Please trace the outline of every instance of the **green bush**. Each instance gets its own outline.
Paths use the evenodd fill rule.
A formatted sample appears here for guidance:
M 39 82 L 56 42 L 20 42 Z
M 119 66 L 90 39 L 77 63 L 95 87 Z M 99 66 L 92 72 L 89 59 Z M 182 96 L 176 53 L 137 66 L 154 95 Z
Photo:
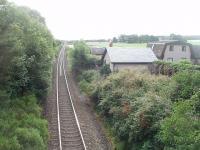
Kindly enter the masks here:
M 1 0 L 0 5 L 6 5 L 5 11 L 0 11 L 0 52 L 1 56 L 0 63 L 0 150 L 43 150 L 47 149 L 48 130 L 47 125 L 47 121 L 42 118 L 41 113 L 41 109 L 37 102 L 42 103 L 46 97 L 52 78 L 52 61 L 56 51 L 53 50 L 61 43 L 55 41 L 49 30 L 48 30 L 44 19 L 37 11 L 24 7 L 20 7 L 5 0 Z
M 114 140 L 114 147 L 118 150 L 156 150 L 194 150 L 199 149 L 200 145 L 200 86 L 200 71 L 195 67 L 198 67 L 186 62 L 181 62 L 182 64 L 178 63 L 173 66 L 177 68 L 176 72 L 172 77 L 162 76 L 163 75 L 156 76 L 148 74 L 144 74 L 128 71 L 122 71 L 108 75 L 103 77 L 98 77 L 96 71 L 87 71 L 82 74 L 80 78 L 80 83 L 81 89 L 89 95 L 95 103 L 95 107 L 97 111 L 104 119 L 108 125 L 109 129 Z
M 100 74 L 104 76 L 108 76 L 111 72 L 110 66 L 106 64 L 104 64 L 100 69 Z
M 46 148 L 46 146 L 38 130 L 31 128 L 17 128 L 15 132 L 16 132 L 17 139 L 20 145 L 20 150 L 36 150 L 34 149 L 41 150 L 45 150 Z
M 125 145 L 123 149 L 133 149 L 137 150 L 144 149 L 151 146 L 154 148 L 160 147 L 160 144 L 156 136 L 158 132 L 160 127 L 159 123 L 164 117 L 170 113 L 171 109 L 171 100 L 170 102 L 171 91 L 173 91 L 175 87 L 175 83 L 168 78 L 169 77 L 159 76 L 159 77 L 146 74 L 140 74 L 128 71 L 125 71 L 112 74 L 97 84 L 92 93 L 98 100 L 94 99 L 98 111 L 107 121 L 112 129 L 113 132 L 120 140 L 125 142 Z
M 47 121 L 41 118 L 41 109 L 38 105 L 35 96 L 28 96 L 18 99 L 13 99 L 11 100 L 7 99 L 6 107 L 1 108 L 0 113 L 0 149 L 5 150 L 36 150 L 34 149 L 41 150 L 47 150 L 48 130 L 47 125 Z
M 9 3 L 10 2 L 6 2 L 8 6 L 5 11 L 0 11 L 0 51 L 2 58 L 0 62 L 0 89 L 6 90 L 13 98 L 26 95 L 28 93 L 33 93 L 40 98 L 45 98 L 46 95 L 51 82 L 51 66 L 53 57 L 55 53 L 54 50 L 54 41 L 53 37 L 47 28 L 43 17 L 41 17 L 39 13 L 26 7 L 19 7 Z
M 194 94 L 191 98 L 191 99 L 193 103 L 194 110 L 196 114 L 196 115 L 200 116 L 200 88 L 198 91 L 194 93 Z
M 164 144 L 164 149 L 177 150 L 194 150 L 199 149 L 200 145 L 200 119 L 194 114 L 193 107 L 193 102 L 191 101 L 181 101 L 176 103 L 175 103 L 173 107 L 173 111 L 171 115 L 170 116 L 165 118 L 161 123 L 161 128 L 160 133 L 159 135 L 161 140 Z
M 83 71 L 79 77 L 78 79 L 80 80 L 78 81 L 85 80 L 90 83 L 93 81 L 98 80 L 100 77 L 100 75 L 98 71 L 96 70 L 90 70 L 86 71 Z
M 72 53 L 71 57 L 72 61 L 72 71 L 77 75 L 78 75 L 83 71 L 89 69 L 91 69 L 95 67 L 96 60 L 95 58 L 90 56 L 89 52 L 89 48 L 85 42 L 81 41 L 78 41 L 74 43 L 74 49 L 71 51 Z
M 200 86 L 200 71 L 182 71 L 180 72 L 179 72 L 173 76 L 173 81 L 174 79 L 177 83 L 177 87 L 176 90 L 175 90 L 173 95 L 173 99 L 189 99 L 194 93 L 195 92 L 199 90 Z
M 155 64 L 154 68 L 155 66 L 154 70 L 156 74 L 160 73 L 164 75 L 172 76 L 175 73 L 186 70 L 187 71 L 191 71 L 198 70 L 198 71 L 200 70 L 200 66 L 199 65 L 195 65 L 191 63 L 193 62 L 186 60 L 182 60 L 173 62 L 161 61 L 160 60 L 155 62 L 156 66 Z
M 78 78 L 79 82 L 79 86 L 81 91 L 87 93 L 85 94 L 91 95 L 92 92 L 96 83 L 96 81 L 100 80 L 100 75 L 98 71 L 94 70 L 87 70 L 89 71 L 83 71 L 81 74 L 81 76 L 80 74 Z

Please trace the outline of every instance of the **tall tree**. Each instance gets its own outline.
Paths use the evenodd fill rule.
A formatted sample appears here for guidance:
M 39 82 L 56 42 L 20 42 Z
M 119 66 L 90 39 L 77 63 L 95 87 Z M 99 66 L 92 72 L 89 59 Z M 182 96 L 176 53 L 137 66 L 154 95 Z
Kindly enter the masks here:
M 45 25 L 45 21 L 43 17 L 41 17 L 39 13 L 34 10 L 24 7 L 19 7 L 2 0 L 0 4 L 6 4 L 6 8 L 0 11 L 0 62 L 0 88 L 6 89 L 11 95 L 23 95 L 23 93 L 30 91 L 34 91 L 35 94 L 40 97 L 44 96 L 48 89 L 51 77 L 51 62 L 54 52 L 54 41 L 53 37 Z

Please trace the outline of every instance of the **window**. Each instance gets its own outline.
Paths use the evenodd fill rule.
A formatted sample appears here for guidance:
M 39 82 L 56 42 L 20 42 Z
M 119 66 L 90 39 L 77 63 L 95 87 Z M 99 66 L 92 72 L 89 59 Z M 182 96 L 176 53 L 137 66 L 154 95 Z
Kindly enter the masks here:
M 182 52 L 186 52 L 186 46 L 182 46 Z
M 167 61 L 173 62 L 173 58 L 167 58 Z
M 170 45 L 169 51 L 173 51 L 174 50 L 174 46 L 172 45 Z

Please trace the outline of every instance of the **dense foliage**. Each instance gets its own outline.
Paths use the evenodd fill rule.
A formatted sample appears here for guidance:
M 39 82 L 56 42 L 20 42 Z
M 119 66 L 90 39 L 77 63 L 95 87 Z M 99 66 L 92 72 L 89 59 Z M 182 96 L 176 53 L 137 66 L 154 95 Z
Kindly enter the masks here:
M 47 121 L 43 119 L 41 119 L 41 109 L 36 102 L 36 98 L 33 96 L 27 96 L 15 99 L 10 100 L 8 96 L 5 93 L 1 92 L 0 95 L 1 104 L 0 105 L 1 109 L 0 110 L 0 149 L 3 150 L 35 150 L 35 149 L 39 150 L 43 150 L 47 149 L 48 130 L 47 129 Z
M 100 73 L 102 76 L 106 76 L 110 74 L 111 72 L 110 66 L 107 64 L 103 64 L 100 69 Z
M 155 74 L 159 74 L 171 76 L 178 72 L 186 70 L 184 71 L 193 71 L 197 70 L 197 71 L 199 70 L 200 72 L 200 66 L 198 65 L 193 65 L 190 61 L 186 60 L 182 60 L 175 62 L 169 62 L 158 60 L 160 61 L 156 61 L 153 65 L 152 67 L 151 65 L 151 72 Z
M 111 130 L 111 134 L 114 138 L 114 145 L 117 150 L 173 150 L 177 149 L 184 150 L 195 150 L 199 148 L 200 142 L 200 99 L 200 85 L 199 81 L 200 71 L 192 68 L 198 67 L 187 63 L 178 64 L 172 64 L 178 68 L 175 74 L 171 77 L 160 75 L 159 76 L 126 71 L 122 71 L 115 73 L 113 73 L 106 77 L 101 75 L 99 71 L 92 70 L 83 72 L 80 78 L 80 87 L 82 91 L 88 94 L 95 103 L 96 109 L 105 120 Z
M 169 39 L 172 40 L 177 40 L 187 42 L 186 37 L 185 37 L 181 35 L 179 35 L 172 33 L 171 35 L 170 33 Z
M 175 103 L 173 107 L 173 110 L 170 116 L 164 119 L 161 123 L 160 139 L 165 145 L 165 149 L 176 150 L 195 150 L 199 149 L 200 145 L 200 121 L 199 117 L 196 113 L 193 108 L 195 105 L 193 101 L 182 101 Z
M 171 80 L 164 76 L 158 77 L 126 71 L 113 74 L 102 80 L 96 83 L 92 81 L 90 86 L 92 86 L 90 94 L 91 97 L 95 100 L 97 109 L 100 114 L 105 117 L 116 137 L 117 141 L 116 142 L 120 141 L 120 145 L 121 149 L 140 149 L 148 145 L 151 149 L 156 148 L 159 144 L 156 138 L 159 128 L 159 121 L 169 114 L 171 109 L 170 93 L 175 89 L 174 83 L 170 81 Z
M 4 9 L 0 11 L 0 51 L 1 55 L 0 64 L 0 82 L 1 88 L 5 89 L 13 96 L 22 96 L 29 91 L 34 91 L 35 94 L 40 97 L 44 95 L 47 91 L 51 77 L 51 63 L 53 52 L 54 41 L 52 36 L 46 27 L 44 20 L 38 13 L 27 8 L 22 7 L 18 7 L 7 3 Z
M 0 150 L 43 150 L 47 149 L 47 145 L 48 133 L 46 120 L 42 119 L 41 113 L 41 109 L 37 103 L 42 103 L 48 91 L 49 85 L 50 87 L 52 59 L 54 55 L 54 47 L 58 44 L 54 40 L 51 34 L 47 28 L 43 17 L 41 17 L 39 13 L 26 7 L 19 7 L 4 0 L 0 0 Z
M 91 56 L 90 54 L 90 50 L 86 43 L 83 41 L 76 41 L 74 44 L 74 48 L 72 49 L 71 50 L 70 56 L 67 58 L 71 59 L 71 62 L 70 63 L 72 64 L 71 68 L 72 66 L 72 71 L 73 71 L 75 75 L 79 75 L 83 70 L 86 70 L 94 68 L 98 63 L 97 59 L 96 58 Z

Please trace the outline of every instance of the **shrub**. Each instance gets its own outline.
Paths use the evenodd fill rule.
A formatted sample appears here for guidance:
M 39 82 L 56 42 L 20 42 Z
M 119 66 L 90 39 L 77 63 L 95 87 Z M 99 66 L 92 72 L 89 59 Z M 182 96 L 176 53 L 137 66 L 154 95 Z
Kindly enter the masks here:
M 110 66 L 106 64 L 104 64 L 100 69 L 100 74 L 103 76 L 108 76 L 111 72 Z
M 102 78 L 97 77 L 95 71 L 88 71 L 83 73 L 81 77 L 81 88 L 91 92 L 86 92 L 92 99 L 95 103 L 96 109 L 100 115 L 104 118 L 110 129 L 115 140 L 115 148 L 121 150 L 131 149 L 134 150 L 163 150 L 161 149 L 170 150 L 180 149 L 181 150 L 198 149 L 200 145 L 200 122 L 199 118 L 200 114 L 200 71 L 189 63 L 185 62 L 181 62 L 182 64 L 178 63 L 172 67 L 176 67 L 176 73 L 170 78 L 166 76 L 156 76 L 148 74 L 144 74 L 128 71 L 122 71 L 105 76 Z M 103 68 L 103 72 L 107 69 Z M 105 75 L 102 72 L 101 75 Z
M 187 150 L 189 149 L 194 150 L 199 148 L 200 144 L 200 119 L 194 114 L 193 109 L 193 102 L 191 101 L 181 101 L 176 103 L 175 103 L 173 107 L 173 111 L 171 115 L 163 120 L 161 123 L 161 129 L 159 134 L 160 138 L 164 145 L 164 149 L 176 150 L 178 149 L 183 150 Z
M 194 110 L 196 114 L 196 115 L 200 116 L 200 89 L 196 92 L 195 93 L 191 98 L 191 99 L 193 103 Z
M 173 81 L 174 79 L 177 83 L 177 86 L 175 91 L 173 97 L 174 100 L 179 99 L 189 99 L 194 93 L 194 92 L 199 90 L 200 86 L 200 71 L 182 71 L 175 74 L 174 78 L 173 76 Z
M 171 76 L 175 73 L 185 70 L 189 71 L 200 70 L 200 66 L 199 65 L 195 65 L 191 62 L 187 60 L 179 60 L 181 61 L 172 62 L 160 61 L 156 61 L 152 71 L 153 72 L 157 74 L 160 73 L 158 74 L 162 73 L 160 74 Z
M 74 50 L 72 50 L 72 70 L 73 70 L 75 74 L 79 74 L 84 70 L 91 69 L 95 67 L 95 65 L 96 59 L 90 56 L 89 53 L 89 48 L 86 44 L 86 43 L 82 41 L 78 41 L 74 43 Z
M 46 146 L 38 130 L 31 128 L 17 128 L 15 132 L 18 141 L 21 146 L 20 145 L 20 150 L 45 150 L 46 148 Z
M 81 74 L 81 76 L 80 74 L 78 78 L 79 82 L 79 86 L 81 91 L 87 93 L 85 94 L 91 95 L 92 92 L 94 88 L 94 84 L 100 79 L 100 75 L 98 71 L 94 70 L 89 70 L 87 71 L 83 71 Z
M 171 91 L 173 91 L 175 83 L 171 79 L 167 77 L 161 76 L 152 76 L 148 74 L 144 74 L 127 71 L 121 71 L 123 72 L 114 73 L 110 75 L 106 78 L 96 84 L 96 86 L 93 91 L 93 98 L 99 98 L 94 100 L 98 111 L 106 120 L 110 125 L 114 134 L 121 142 L 125 142 L 123 149 L 133 149 L 137 150 L 144 149 L 151 146 L 153 150 L 155 148 L 161 147 L 159 142 L 156 137 L 160 127 L 159 123 L 164 117 L 170 113 L 171 109 L 171 100 L 170 102 Z
M 45 150 L 47 147 L 48 134 L 47 121 L 41 118 L 41 109 L 37 104 L 37 102 L 35 96 L 27 96 L 22 98 L 9 100 L 8 98 L 7 100 L 6 107 L 1 108 L 0 113 L 0 149 L 5 150 L 3 149 L 10 150 Z

